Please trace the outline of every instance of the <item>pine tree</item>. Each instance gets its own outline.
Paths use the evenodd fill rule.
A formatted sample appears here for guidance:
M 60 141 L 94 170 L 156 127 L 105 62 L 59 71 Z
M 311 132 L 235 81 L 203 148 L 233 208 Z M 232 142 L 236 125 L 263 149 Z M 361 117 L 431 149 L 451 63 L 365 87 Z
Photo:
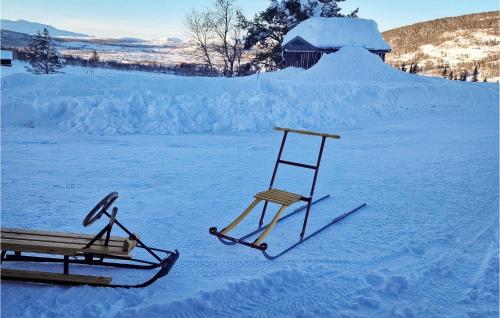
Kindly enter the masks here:
M 472 82 L 478 82 L 478 79 L 479 73 L 477 65 L 476 65 L 474 70 L 473 73 Z
M 447 78 L 448 76 L 448 67 L 446 64 L 442 73 L 442 77 L 444 78 Z
M 454 79 L 454 75 L 453 71 L 450 71 L 450 73 L 448 77 L 449 80 L 453 80 Z
M 417 64 L 414 64 L 412 63 L 409 70 L 409 74 L 416 74 L 418 72 L 418 68 Z
M 43 32 L 39 32 L 36 36 L 31 39 L 28 45 L 26 54 L 30 65 L 27 70 L 35 74 L 45 74 L 58 73 L 60 69 L 64 67 L 64 60 L 58 51 L 47 29 L 44 29 Z
M 460 81 L 467 81 L 468 75 L 469 75 L 466 69 L 461 75 L 460 77 Z
M 337 2 L 342 2 L 346 0 L 319 0 L 322 4 L 320 17 L 344 17 L 344 15 L 340 13 L 341 9 L 338 5 Z M 345 16 L 353 18 L 357 17 L 358 11 L 359 13 L 359 8 L 356 9 L 349 14 Z
M 414 66 L 414 70 L 413 74 L 418 74 L 420 71 L 421 70 L 417 63 L 415 63 Z
M 404 64 L 403 62 L 401 69 L 401 71 L 406 72 L 407 71 L 406 66 L 405 62 Z

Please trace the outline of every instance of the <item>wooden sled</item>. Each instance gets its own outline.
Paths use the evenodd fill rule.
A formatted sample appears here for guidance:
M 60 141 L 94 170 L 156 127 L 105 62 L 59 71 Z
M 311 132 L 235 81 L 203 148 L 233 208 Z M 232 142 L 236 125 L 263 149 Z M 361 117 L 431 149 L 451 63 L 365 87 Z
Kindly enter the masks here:
M 108 224 L 96 235 L 8 228 L 1 227 L 1 236 L 0 247 L 2 264 L 13 261 L 22 262 L 63 263 L 63 273 L 14 269 L 1 267 L 1 280 L 8 280 L 41 283 L 69 285 L 86 285 L 108 287 L 114 287 L 135 288 L 148 286 L 160 278 L 166 276 L 179 257 L 179 253 L 177 250 L 173 252 L 148 246 L 135 234 L 131 232 L 116 219 L 118 208 L 114 206 L 111 213 L 107 211 L 118 197 L 117 192 L 112 192 L 97 204 L 84 219 L 83 224 L 86 228 L 104 215 L 110 219 Z M 112 277 L 70 274 L 70 264 L 108 266 L 137 269 L 152 269 L 159 268 L 158 272 L 148 281 L 134 285 L 112 284 Z M 144 249 L 151 256 L 152 260 L 135 259 L 130 254 L 136 248 Z M 111 232 L 114 225 L 122 229 L 128 236 L 111 236 Z
M 326 139 L 327 138 L 340 139 L 339 135 L 276 127 L 275 130 L 284 132 L 283 137 L 271 180 L 268 190 L 257 193 L 247 209 L 242 213 L 232 222 L 220 231 L 215 227 L 209 228 L 209 233 L 215 236 L 223 243 L 227 245 L 239 244 L 247 246 L 261 251 L 265 257 L 271 260 L 275 259 L 291 250 L 305 241 L 351 214 L 367 205 L 363 204 L 352 210 L 337 217 L 325 226 L 318 230 L 308 236 L 305 235 L 308 220 L 311 207 L 313 204 L 329 197 L 329 195 L 315 201 L 313 199 L 317 179 Z M 302 210 L 306 210 L 299 241 L 277 255 L 271 255 L 266 252 L 268 245 L 264 240 L 278 223 Z M 316 165 L 311 165 L 284 160 L 281 158 L 287 137 L 289 133 L 294 133 L 321 137 L 321 143 Z M 314 170 L 314 175 L 309 196 L 289 192 L 273 188 L 278 168 L 280 164 L 289 165 Z M 257 230 L 247 234 L 239 238 L 235 238 L 227 234 L 245 219 L 260 202 L 264 202 Z M 269 203 L 279 204 L 280 208 L 269 224 L 263 226 L 265 214 Z M 282 217 L 285 210 L 290 206 L 299 202 L 303 201 L 307 203 L 306 207 L 300 208 Z M 259 234 L 257 238 L 252 242 L 246 240 L 255 234 Z

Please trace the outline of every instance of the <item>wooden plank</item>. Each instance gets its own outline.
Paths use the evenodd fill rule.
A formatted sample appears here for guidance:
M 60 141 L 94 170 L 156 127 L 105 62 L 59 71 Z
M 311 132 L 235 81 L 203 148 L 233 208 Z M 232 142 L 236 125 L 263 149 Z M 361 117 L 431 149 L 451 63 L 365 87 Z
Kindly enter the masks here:
M 69 244 L 80 246 L 84 246 L 90 242 L 90 239 L 86 238 L 73 238 L 56 236 L 54 237 L 46 235 L 23 234 L 19 233 L 9 232 L 1 232 L 1 239 L 12 239 L 32 241 L 45 242 L 49 242 Z M 107 246 L 112 246 L 121 248 L 125 245 L 125 241 L 109 241 Z M 105 242 L 104 239 L 101 239 L 96 241 L 93 245 L 98 245 L 103 246 Z
M 226 234 L 232 229 L 240 223 L 255 207 L 261 200 L 262 199 L 256 198 L 243 213 L 239 216 L 230 224 L 220 232 L 220 233 L 224 235 Z
M 301 197 L 301 195 L 286 191 L 277 189 L 272 189 L 258 193 L 261 194 L 267 194 L 274 195 L 282 197 Z
M 73 284 L 105 285 L 111 284 L 112 279 L 111 277 L 70 274 L 53 273 L 49 272 L 33 271 L 13 269 L 8 269 L 2 268 L 1 273 L 2 279 L 21 280 L 35 280 L 39 282 L 45 282 L 49 283 L 54 282 L 59 282 Z
M 275 226 L 277 222 L 281 215 L 288 206 L 283 204 L 277 213 L 272 220 L 272 221 L 262 234 L 257 238 L 254 242 L 255 245 L 259 245 L 262 243 L 265 238 L 271 231 Z
M 86 253 L 122 255 L 127 256 L 129 252 L 124 252 L 122 247 L 93 246 L 87 249 L 82 248 L 85 245 L 79 246 L 62 243 L 30 241 L 25 240 L 7 239 L 2 239 L 0 243 L 0 249 L 2 250 L 26 252 L 42 253 L 66 255 L 74 255 L 79 252 L 81 253 L 86 252 Z
M 256 197 L 264 200 L 274 202 L 274 203 L 287 204 L 289 205 L 298 201 L 300 199 L 291 199 L 281 198 L 273 196 L 267 195 L 258 195 Z
M 0 231 L 3 232 L 26 234 L 38 235 L 55 236 L 73 238 L 82 238 L 91 239 L 96 235 L 86 234 L 76 233 L 60 232 L 48 231 L 34 230 L 14 228 L 10 228 L 2 227 Z M 110 236 L 110 241 L 119 241 L 123 242 L 127 237 Z
M 278 131 L 282 131 L 295 133 L 307 135 L 318 136 L 330 138 L 335 139 L 340 139 L 340 135 L 335 134 L 323 133 L 316 132 L 304 130 L 300 130 L 287 128 L 275 127 L 274 130 Z

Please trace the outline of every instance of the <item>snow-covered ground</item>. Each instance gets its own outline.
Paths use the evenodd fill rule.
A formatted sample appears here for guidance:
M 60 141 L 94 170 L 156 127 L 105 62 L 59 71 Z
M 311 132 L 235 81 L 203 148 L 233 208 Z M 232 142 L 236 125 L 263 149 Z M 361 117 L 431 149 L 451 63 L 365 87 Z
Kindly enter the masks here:
M 119 191 L 119 218 L 150 243 L 181 251 L 181 257 L 169 276 L 142 290 L 42 286 L 2 282 L 2 317 L 40 317 L 356 317 L 498 317 L 498 133 L 498 86 L 491 84 L 459 83 L 396 73 L 354 48 L 355 63 L 342 54 L 325 57 L 317 67 L 307 71 L 293 69 L 241 79 L 213 79 L 170 77 L 133 73 L 74 74 L 39 76 L 23 74 L 2 75 L 2 226 L 96 232 L 98 226 L 81 229 L 81 220 L 94 204 L 110 191 Z M 341 134 L 343 139 L 328 141 L 318 181 L 317 195 L 330 193 L 332 198 L 313 207 L 309 225 L 310 232 L 363 201 L 368 206 L 276 261 L 267 261 L 257 252 L 244 247 L 225 247 L 207 233 L 210 226 L 224 226 L 244 209 L 256 192 L 266 189 L 282 135 L 270 132 L 274 124 L 324 130 Z M 284 155 L 285 159 L 313 163 L 320 140 L 313 137 L 292 135 Z M 271 252 L 279 251 L 297 240 L 302 220 L 300 215 L 278 225 L 268 238 Z M 311 174 L 289 166 L 277 180 L 277 187 L 305 193 Z M 135 282 L 152 274 L 126 270 L 98 269 L 92 273 L 116 276 L 116 282 Z M 14 105 L 23 105 L 28 116 L 16 121 L 9 120 L 16 113 Z M 244 233 L 254 228 L 258 218 L 253 217 L 234 233 Z

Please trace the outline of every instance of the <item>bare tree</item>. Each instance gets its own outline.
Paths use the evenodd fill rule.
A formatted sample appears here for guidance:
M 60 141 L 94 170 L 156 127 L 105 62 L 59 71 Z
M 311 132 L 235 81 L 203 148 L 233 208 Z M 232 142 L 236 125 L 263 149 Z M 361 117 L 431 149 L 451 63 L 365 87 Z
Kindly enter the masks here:
M 209 69 L 210 73 L 214 73 L 214 66 L 211 55 L 211 43 L 213 40 L 214 35 L 213 34 L 211 14 L 209 11 L 205 11 L 201 12 L 199 11 L 193 10 L 186 15 L 185 21 L 185 25 L 189 38 L 197 45 L 197 50 L 201 55 L 205 63 Z
M 215 4 L 215 8 L 211 15 L 212 27 L 213 31 L 216 36 L 215 47 L 216 51 L 220 56 L 224 64 L 224 75 L 230 77 L 238 74 L 238 69 L 239 71 L 243 49 L 243 45 L 242 40 L 244 29 L 241 22 L 243 17 L 242 13 L 235 7 L 234 0 L 216 0 Z
M 243 15 L 235 6 L 235 0 L 215 0 L 214 6 L 212 10 L 198 11 L 194 10 L 186 16 L 186 20 L 185 24 L 190 38 L 197 46 L 198 53 L 203 57 L 204 61 L 213 73 L 218 65 L 225 76 L 231 77 L 239 74 L 244 46 L 243 45 L 243 37 L 245 30 L 242 21 L 244 20 Z

